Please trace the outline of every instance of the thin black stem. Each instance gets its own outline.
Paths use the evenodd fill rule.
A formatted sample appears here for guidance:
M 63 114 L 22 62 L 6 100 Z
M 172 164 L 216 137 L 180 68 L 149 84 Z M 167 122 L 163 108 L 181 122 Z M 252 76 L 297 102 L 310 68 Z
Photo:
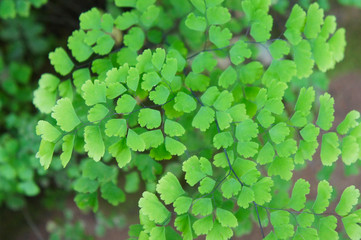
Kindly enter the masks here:
M 22 211 L 24 217 L 27 223 L 34 233 L 37 239 L 40 240 L 44 240 L 43 236 L 42 235 L 37 227 L 34 223 L 27 209 L 28 208 L 24 208 Z

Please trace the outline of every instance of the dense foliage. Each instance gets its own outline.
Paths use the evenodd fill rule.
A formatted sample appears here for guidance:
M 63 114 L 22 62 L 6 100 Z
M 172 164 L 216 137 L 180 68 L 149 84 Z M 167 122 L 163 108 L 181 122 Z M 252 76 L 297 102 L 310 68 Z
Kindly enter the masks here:
M 33 103 L 43 115 L 34 117 L 28 107 L 32 88 L 29 82 L 32 69 L 39 69 L 43 62 L 42 54 L 48 50 L 48 41 L 43 38 L 43 29 L 32 19 L 16 19 L 5 23 L 8 31 L 0 35 L 9 41 L 7 50 L 26 45 L 35 57 L 31 64 L 23 64 L 23 54 L 8 50 L 2 54 L 0 69 L 7 76 L 1 86 L 0 109 L 8 114 L 0 122 L 9 133 L 0 137 L 0 182 L 0 201 L 13 208 L 24 206 L 22 195 L 33 196 L 39 193 L 39 184 L 36 179 L 46 174 L 46 169 L 58 170 L 62 166 L 68 171 L 61 178 L 59 185 L 67 189 L 68 181 L 72 181 L 72 188 L 76 192 L 75 201 L 79 208 L 96 212 L 99 223 L 98 235 L 104 234 L 105 228 L 123 224 L 123 216 L 104 216 L 99 212 L 100 198 L 115 206 L 126 201 L 129 194 L 144 191 L 139 201 L 139 224 L 130 225 L 129 239 L 194 239 L 204 234 L 207 239 L 226 239 L 247 234 L 257 225 L 264 239 L 361 239 L 361 211 L 358 207 L 360 192 L 352 185 L 337 194 L 327 179 L 338 160 L 350 169 L 357 169 L 361 159 L 361 129 L 359 112 L 352 110 L 338 126 L 334 126 L 334 99 L 326 92 L 328 83 L 325 73 L 344 58 L 345 30 L 337 27 L 335 17 L 324 13 L 329 7 L 329 1 L 321 0 L 317 3 L 301 0 L 291 7 L 289 1 L 251 0 L 117 0 L 108 2 L 108 10 L 93 8 L 79 15 L 79 29 L 74 30 L 67 40 L 67 47 L 58 47 L 48 55 L 56 73 L 51 72 L 42 74 L 33 96 Z M 318 147 L 324 168 L 319 174 L 316 198 L 307 196 L 310 192 L 310 183 L 302 178 L 295 178 L 293 173 L 306 167 L 315 157 Z M 38 7 L 47 1 L 19 0 L 3 0 L 0 5 L 0 17 L 13 18 L 17 15 L 28 16 L 31 5 Z M 66 211 L 66 223 L 63 228 L 51 223 L 52 239 L 61 239 L 71 235 L 75 239 L 92 238 L 85 234 L 81 223 L 72 225 L 72 213 Z M 283 26 L 275 24 L 278 12 L 287 16 Z M 339 0 L 341 4 L 360 6 L 360 1 Z M 35 159 L 37 137 L 32 128 L 42 139 Z M 26 43 L 14 42 L 24 33 Z

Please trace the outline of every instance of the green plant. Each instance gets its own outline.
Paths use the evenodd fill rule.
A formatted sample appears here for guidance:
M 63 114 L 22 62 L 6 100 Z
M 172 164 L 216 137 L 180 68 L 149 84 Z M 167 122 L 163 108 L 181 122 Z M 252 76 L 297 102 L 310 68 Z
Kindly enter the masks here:
M 330 10 L 332 1 L 326 0 L 319 0 L 315 1 L 307 0 L 299 0 L 298 3 L 303 7 L 306 9 L 313 3 L 311 2 L 317 2 L 320 6 L 322 8 L 325 10 Z M 274 5 L 274 9 L 282 13 L 285 13 L 289 7 L 290 3 L 290 1 L 286 0 L 276 0 Z M 361 6 L 361 1 L 359 0 L 338 0 L 337 3 L 346 6 L 358 7 L 359 9 Z
M 18 15 L 22 17 L 28 17 L 30 13 L 30 10 L 32 6 L 38 8 L 45 4 L 48 0 L 2 0 L 0 3 L 0 17 L 4 19 L 13 18 L 14 18 Z
M 333 166 L 341 155 L 343 164 L 355 166 L 360 159 L 361 129 L 358 111 L 351 111 L 334 131 L 330 131 L 334 119 L 333 98 L 327 93 L 317 94 L 312 86 L 295 88 L 297 98 L 286 97 L 284 92 L 292 86 L 303 86 L 305 77 L 311 83 L 322 83 L 320 73 L 313 74 L 315 70 L 326 72 L 342 60 L 345 46 L 345 29 L 336 29 L 336 19 L 332 16 L 324 17 L 324 12 L 317 3 L 311 4 L 306 13 L 299 5 L 294 5 L 280 37 L 272 38 L 273 17 L 268 13 L 272 1 L 266 0 L 180 0 L 149 1 L 143 0 L 116 0 L 120 13 L 103 13 L 94 8 L 80 15 L 80 29 L 73 32 L 67 41 L 71 56 L 61 46 L 49 54 L 50 61 L 61 78 L 49 73 L 43 74 L 39 81 L 39 87 L 34 94 L 34 103 L 40 111 L 52 115 L 46 121 L 40 120 L 35 130 L 42 139 L 37 156 L 45 169 L 53 164 L 53 152 L 61 152 L 60 161 L 65 168 L 73 156 L 81 162 L 81 175 L 73 182 L 77 194 L 75 200 L 80 208 L 98 210 L 98 195 L 115 205 L 126 200 L 126 196 L 118 183 L 119 175 L 125 176 L 125 192 L 131 193 L 139 190 L 140 177 L 145 183 L 146 189 L 139 201 L 140 225 L 131 225 L 129 234 L 132 239 L 192 239 L 204 234 L 209 239 L 230 239 L 234 234 L 240 236 L 250 232 L 255 221 L 265 239 L 337 239 L 345 234 L 352 239 L 361 238 L 361 211 L 355 209 L 361 193 L 352 185 L 344 190 L 336 208 L 327 209 L 332 199 L 333 187 L 325 180 L 319 181 L 317 198 L 307 200 L 306 196 L 310 191 L 310 184 L 300 177 L 291 185 L 292 173 L 308 165 L 320 144 L 321 150 L 320 158 L 323 166 Z M 338 222 L 343 222 L 345 233 L 335 230 Z M 259 53 L 266 53 L 271 59 L 269 65 Z M 323 129 L 321 145 L 317 139 Z M 272 231 L 266 232 L 264 228 L 269 225 Z

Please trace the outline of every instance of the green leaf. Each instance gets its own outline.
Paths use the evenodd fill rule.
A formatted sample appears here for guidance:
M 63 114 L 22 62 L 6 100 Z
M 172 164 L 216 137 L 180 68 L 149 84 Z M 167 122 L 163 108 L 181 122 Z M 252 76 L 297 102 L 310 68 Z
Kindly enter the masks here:
M 114 24 L 115 22 L 116 27 L 121 30 L 125 30 L 129 28 L 133 25 L 136 25 L 139 21 L 139 17 L 137 12 L 135 11 L 126 11 L 128 12 L 124 12 L 116 18 Z
M 303 114 L 301 111 L 296 111 L 293 115 L 291 119 L 290 120 L 292 125 L 296 127 L 302 127 L 306 125 L 307 123 L 307 119 Z
M 321 152 L 320 155 L 322 163 L 325 166 L 330 166 L 337 160 L 339 155 L 340 155 L 341 151 L 339 148 L 339 142 L 338 137 L 336 133 L 331 132 L 323 135 L 322 138 Z
M 351 129 L 357 126 L 358 124 L 357 120 L 360 118 L 360 113 L 357 111 L 353 110 L 348 113 L 345 118 L 337 127 L 337 132 L 342 135 L 344 135 Z
M 166 56 L 165 50 L 161 48 L 157 48 L 153 54 L 152 56 L 152 60 L 151 60 L 154 67 L 159 71 L 160 71 L 164 63 L 165 59 L 165 54 Z
M 197 220 L 193 223 L 193 227 L 195 234 L 199 236 L 199 235 L 208 234 L 209 232 L 213 227 L 213 219 L 212 215 L 210 215 L 208 216 Z
M 302 112 L 304 116 L 306 116 L 310 113 L 312 106 L 312 104 L 315 98 L 315 92 L 313 88 L 311 87 L 307 88 L 301 88 L 297 101 L 295 107 L 295 111 L 300 111 Z
M 145 191 L 142 196 L 142 197 L 139 201 L 138 205 L 140 208 L 143 214 L 147 216 L 150 220 L 158 224 L 162 224 L 164 222 L 169 218 L 171 214 L 170 213 L 166 208 L 159 200 L 156 196 L 156 195 L 147 191 Z
M 176 97 L 175 98 L 175 102 L 174 106 L 173 106 L 176 111 L 182 112 L 189 113 L 195 110 L 197 105 L 195 100 L 190 96 L 187 94 L 183 92 L 178 92 Z
M 339 239 L 339 235 L 338 234 L 335 230 L 337 226 L 337 218 L 334 216 L 328 216 L 326 217 L 322 217 L 319 221 L 319 238 L 322 239 L 336 240 Z
M 100 80 L 95 80 L 94 83 L 90 80 L 87 80 L 82 86 L 83 95 L 86 105 L 90 106 L 94 105 L 98 103 L 105 103 L 106 101 L 106 84 L 103 82 L 98 81 Z
M 109 137 L 116 136 L 120 137 L 124 137 L 126 135 L 127 131 L 127 124 L 125 119 L 112 119 L 108 120 L 105 126 L 105 134 Z
M 318 136 L 320 132 L 319 128 L 315 127 L 312 123 L 308 123 L 300 132 L 300 133 L 302 137 L 305 141 L 310 142 L 316 141 Z
M 248 205 L 255 200 L 255 195 L 252 189 L 246 186 L 243 186 L 237 200 L 237 204 L 241 207 L 246 209 L 250 206 Z
M 296 153 L 297 149 L 297 142 L 293 139 L 288 139 L 283 142 L 279 144 L 276 145 L 276 148 L 278 156 L 283 157 L 288 157 L 295 153 Z
M 168 88 L 163 85 L 160 85 L 156 87 L 154 91 L 151 91 L 149 95 L 149 99 L 153 101 L 155 104 L 162 105 L 166 103 L 168 99 L 170 92 Z
M 109 99 L 113 99 L 118 97 L 128 90 L 120 83 L 110 83 L 109 85 L 108 83 L 108 88 L 106 90 L 106 97 Z
M 99 186 L 99 182 L 95 180 L 93 180 L 87 177 L 83 177 L 79 178 L 75 181 L 73 186 L 75 191 L 83 193 L 91 193 L 97 191 L 97 190 Z
M 193 186 L 205 177 L 206 177 L 206 173 L 207 172 L 203 171 L 202 163 L 205 164 L 208 160 L 202 157 L 201 157 L 200 161 L 197 156 L 192 156 L 187 160 L 183 162 L 182 170 L 185 172 L 185 178 L 187 182 L 190 186 Z
M 114 39 L 109 35 L 105 34 L 97 39 L 96 44 L 93 48 L 94 52 L 100 55 L 104 55 L 109 54 L 113 47 L 115 43 Z
M 316 151 L 316 150 L 318 146 L 318 141 L 308 142 L 301 140 L 299 143 L 299 148 L 295 156 L 295 163 L 299 164 L 303 164 L 305 160 L 312 160 L 312 157 Z
M 52 161 L 53 154 L 55 146 L 55 143 L 49 142 L 45 140 L 41 140 L 38 152 L 36 154 L 36 158 L 39 158 L 40 160 L 40 164 L 45 168 L 43 169 L 48 169 Z
M 240 155 L 245 157 L 246 158 L 253 157 L 258 151 L 258 144 L 250 141 L 251 142 L 238 142 L 237 147 L 237 151 Z
M 192 198 L 184 196 L 181 196 L 177 198 L 173 204 L 174 208 L 174 211 L 179 215 L 186 213 L 187 213 L 192 203 Z
M 142 137 L 135 132 L 131 129 L 129 129 L 128 132 L 126 143 L 129 148 L 134 151 L 136 151 L 143 152 L 145 149 L 145 143 Z
M 204 92 L 207 88 L 208 87 L 210 82 L 210 78 L 208 76 L 201 74 L 196 73 L 194 72 L 190 72 L 187 76 L 185 80 L 186 86 L 187 86 L 193 91 L 199 91 Z M 192 68 L 194 65 L 193 63 Z
M 191 2 L 197 10 L 201 12 L 201 13 L 205 13 L 206 9 L 206 4 L 205 6 L 206 2 L 203 0 L 191 0 Z
M 294 235 L 294 227 L 288 222 L 290 221 L 289 217 L 290 213 L 286 211 L 278 210 L 270 213 L 271 217 L 270 216 L 271 223 L 273 226 L 274 232 L 278 239 L 287 239 Z
M 314 62 L 315 62 L 312 57 L 311 46 L 307 40 L 301 40 L 299 43 L 292 48 L 293 52 L 294 61 L 296 64 L 297 71 L 297 75 L 299 78 L 308 77 L 312 74 L 313 70 Z
M 63 137 L 62 151 L 63 151 L 60 156 L 61 162 L 63 167 L 66 167 L 71 158 L 74 145 L 75 138 L 75 134 L 70 134 Z
M 72 51 L 72 54 L 74 57 L 78 62 L 82 62 L 86 60 L 92 55 L 93 51 L 91 47 L 84 42 L 85 36 L 86 38 L 86 33 L 82 30 L 74 30 L 72 34 L 68 39 L 68 45 L 67 43 L 68 48 Z
M 174 224 L 174 225 L 178 231 L 180 231 L 182 234 L 183 239 L 188 240 L 192 240 L 193 238 L 193 234 L 191 226 L 191 218 L 189 214 L 186 214 L 179 216 L 175 219 Z M 172 236 L 171 238 L 167 238 L 170 239 L 174 239 Z
M 88 11 L 83 13 L 79 16 L 80 24 L 80 28 L 85 30 L 94 29 L 100 29 L 101 27 L 101 17 L 100 13 L 98 9 L 94 7 Z
M 347 136 L 343 138 L 342 143 L 341 151 L 342 161 L 346 164 L 344 165 L 349 165 L 356 162 L 359 157 L 359 152 L 360 150 L 359 145 L 356 138 L 352 136 Z
M 150 232 L 149 240 L 158 240 L 156 239 L 162 240 L 166 240 L 165 229 L 165 227 L 163 226 L 161 227 L 156 227 L 152 228 L 152 230 Z
M 267 128 L 271 126 L 274 122 L 276 117 L 272 116 L 272 113 L 266 109 L 263 109 L 258 113 L 257 118 L 257 119 L 262 126 L 262 127 Z
M 232 34 L 230 30 L 227 28 L 222 29 L 221 27 L 212 25 L 209 30 L 209 38 L 212 43 L 216 45 L 216 47 L 221 48 L 225 47 L 229 45 L 230 45 L 230 39 L 232 38 Z
M 131 152 L 127 144 L 125 139 L 121 139 L 121 140 L 109 146 L 108 150 L 111 155 L 115 158 L 118 164 L 119 168 L 123 168 L 125 166 L 130 162 L 132 158 L 131 156 Z
M 248 44 L 241 40 L 234 44 L 233 46 L 230 50 L 230 54 L 231 62 L 236 65 L 238 65 L 244 61 L 246 57 L 247 58 L 250 58 L 252 53 L 250 49 L 248 48 Z
M 320 96 L 320 110 L 319 110 L 316 124 L 322 129 L 326 131 L 327 131 L 332 127 L 332 123 L 334 119 L 334 115 L 333 114 L 335 110 L 334 111 L 333 105 L 335 101 L 334 100 L 328 93 L 323 94 L 325 95 Z
M 238 226 L 238 222 L 236 218 L 233 214 L 232 212 L 226 210 L 221 208 L 217 208 L 216 213 L 216 218 L 223 227 L 236 227 Z
M 118 99 L 116 108 L 115 109 L 116 112 L 119 113 L 124 114 L 128 114 L 132 112 L 137 103 L 135 99 L 131 96 L 127 94 L 124 94 Z
M 150 72 L 143 75 L 143 81 L 141 85 L 142 89 L 148 91 L 152 90 L 153 87 L 157 85 L 157 84 L 161 82 L 161 78 L 159 77 L 158 73 L 154 72 Z
M 177 63 L 177 59 L 175 58 L 167 58 L 166 61 L 166 63 L 164 64 L 162 69 L 161 72 L 162 77 L 169 82 L 172 82 L 178 69 Z
M 349 216 L 342 218 L 342 220 L 345 230 L 347 234 L 350 238 L 352 240 L 356 240 L 360 238 L 361 234 L 361 226 L 359 225 L 361 221 L 361 217 L 356 214 L 350 214 Z
M 271 176 L 277 175 L 281 177 L 279 178 L 286 180 L 286 181 L 290 180 L 293 174 L 294 165 L 293 160 L 292 158 L 282 157 L 280 157 L 276 156 L 274 160 L 270 165 L 268 169 L 268 175 Z
M 88 115 L 87 117 L 89 122 L 96 122 L 100 121 L 106 117 L 109 112 L 108 108 L 101 104 L 97 104 L 91 108 L 88 113 Z
M 209 128 L 211 123 L 213 123 L 215 117 L 215 113 L 214 110 L 209 107 L 206 107 L 202 106 L 199 110 L 195 116 L 192 121 L 192 126 L 201 130 L 201 131 L 205 131 Z
M 73 130 L 74 128 L 80 124 L 80 121 L 75 111 L 71 102 L 68 98 L 63 98 L 58 100 L 56 105 L 53 107 L 51 117 L 55 119 L 57 121 L 57 125 L 64 131 L 69 132 Z
M 272 196 L 270 193 L 271 189 L 274 184 L 271 178 L 269 177 L 264 177 L 256 183 L 251 186 L 252 191 L 253 190 L 255 198 L 255 202 L 260 205 L 264 205 L 263 204 L 271 201 L 272 197 Z
M 284 32 L 285 37 L 289 40 L 291 44 L 296 45 L 302 40 L 301 33 L 304 27 L 306 19 L 306 14 L 302 8 L 299 5 L 295 4 L 292 9 L 291 13 L 286 23 L 286 27 L 287 29 L 285 33 Z
M 309 39 L 313 39 L 317 37 L 321 30 L 321 26 L 323 23 L 324 14 L 323 9 L 320 9 L 318 3 L 314 3 L 309 6 L 307 13 L 306 22 L 304 29 L 304 32 L 305 36 Z
M 255 15 L 256 16 L 253 21 L 251 27 L 250 35 L 258 42 L 264 42 L 270 39 L 271 34 L 270 33 L 272 29 L 273 24 L 273 20 L 272 16 L 267 14 L 267 12 L 260 10 L 258 10 Z
M 315 213 L 318 214 L 323 213 L 329 205 L 329 201 L 331 197 L 331 194 L 333 190 L 332 186 L 330 186 L 328 182 L 324 180 L 320 182 L 319 181 L 317 192 L 318 192 L 317 197 L 314 203 L 312 208 Z
M 330 15 L 325 18 L 324 23 L 321 29 L 319 36 L 324 38 L 327 39 L 329 38 L 329 35 L 334 33 L 336 29 L 337 25 L 336 21 L 336 17 L 331 15 Z
M 161 123 L 161 115 L 159 111 L 157 110 L 152 109 L 148 108 L 144 108 L 140 110 L 138 117 L 138 121 L 141 127 L 145 127 L 149 129 L 153 129 L 159 127 Z
M 218 80 L 218 85 L 226 89 L 227 88 L 235 83 L 235 82 L 237 78 L 237 73 L 235 69 L 231 66 L 230 65 L 227 69 L 222 72 Z M 210 89 L 213 87 L 209 88 Z M 203 99 L 202 101 L 204 102 Z M 210 105 L 212 105 L 211 103 Z
M 206 30 L 207 24 L 206 20 L 205 18 L 201 16 L 197 16 L 192 12 L 193 13 L 189 13 L 186 19 L 185 24 L 188 28 L 193 30 L 203 32 Z
M 251 119 L 247 119 L 237 124 L 235 136 L 239 141 L 249 141 L 253 138 L 257 137 L 258 133 L 258 125 Z
M 206 70 L 207 70 L 210 72 L 212 71 L 217 64 L 217 60 L 214 58 L 212 53 L 210 52 L 201 52 L 195 57 L 192 63 L 192 71 L 195 73 L 200 73 Z M 208 86 L 207 84 L 206 88 Z M 203 92 L 205 90 L 204 88 Z
M 37 125 L 36 128 L 36 133 L 37 135 L 41 135 L 41 138 L 49 142 L 55 142 L 61 134 L 55 127 L 48 122 L 46 121 L 40 120 Z
M 199 193 L 204 194 L 209 193 L 213 190 L 216 183 L 213 179 L 209 177 L 207 177 L 203 178 L 200 182 L 200 184 L 198 188 Z
M 238 194 L 242 187 L 240 183 L 234 178 L 228 178 L 228 179 L 224 181 L 221 188 L 223 197 L 228 199 L 231 198 L 233 197 L 231 196 L 235 196 Z
M 165 121 L 164 127 L 164 131 L 167 135 L 171 137 L 178 136 L 182 136 L 185 132 L 185 130 L 183 126 L 177 122 L 167 119 Z
M 140 19 L 144 26 L 147 27 L 147 28 L 152 26 L 157 20 L 160 13 L 160 8 L 154 5 L 150 5 L 142 14 Z
M 124 37 L 124 44 L 131 49 L 136 51 L 140 50 L 143 46 L 145 39 L 145 35 L 142 29 L 138 27 L 132 27 Z
M 160 179 L 157 185 L 156 189 L 159 194 L 160 194 L 160 198 L 167 204 L 173 203 L 176 199 L 185 193 L 178 180 L 176 176 L 169 172 L 167 174 Z
M 89 157 L 94 159 L 96 161 L 100 161 L 100 160 L 103 156 L 105 152 L 105 148 L 102 135 L 99 126 L 86 126 L 84 130 L 84 143 L 85 141 L 84 150 L 89 153 L 88 154 Z
M 215 221 L 211 230 L 207 235 L 207 240 L 226 240 L 230 239 L 233 235 L 233 233 L 232 229 L 227 227 L 223 227 L 218 221 Z
M 203 94 L 200 99 L 203 104 L 207 106 L 212 106 L 219 95 L 220 93 L 217 87 L 215 86 L 211 86 L 213 87 L 208 88 Z
M 262 148 L 259 152 L 257 158 L 257 162 L 262 165 L 272 162 L 274 158 L 275 152 L 271 143 L 269 142 L 267 142 Z
M 53 52 L 49 53 L 49 58 L 51 63 L 54 67 L 55 71 L 64 76 L 70 73 L 72 70 L 74 66 L 74 64 L 71 60 L 68 55 L 63 48 L 59 47 L 60 48 L 56 48 Z
M 275 114 L 280 115 L 283 113 L 284 108 L 284 104 L 282 103 L 282 99 L 278 98 L 274 98 L 272 99 L 268 99 L 265 104 L 265 109 Z
M 165 147 L 168 152 L 173 155 L 181 156 L 186 150 L 186 146 L 180 142 L 172 138 L 168 137 L 166 137 L 165 140 Z
M 216 113 L 216 119 L 218 123 L 220 130 L 223 130 L 229 128 L 232 121 L 233 120 L 231 116 L 228 112 L 218 111 Z
M 144 140 L 146 149 L 152 148 L 156 148 L 160 146 L 164 141 L 164 137 L 162 131 L 159 129 L 155 130 L 149 131 L 143 133 L 140 135 L 143 139 Z
M 217 6 L 213 7 L 211 7 L 207 8 L 206 13 L 208 24 L 215 25 L 221 25 L 226 23 L 230 21 L 231 17 L 231 15 L 228 10 L 228 9 L 223 7 Z
M 213 139 L 213 145 L 218 149 L 223 148 L 227 148 L 233 145 L 234 141 L 234 140 L 230 132 L 220 132 L 215 135 Z
M 193 202 L 192 210 L 192 214 L 196 216 L 198 215 L 205 216 L 206 216 L 212 213 L 213 209 L 212 200 L 209 198 L 200 198 L 202 199 L 198 199 Z
M 360 191 L 357 189 L 356 189 L 354 185 L 351 185 L 344 190 L 342 194 L 339 202 L 335 209 L 335 212 L 341 216 L 345 216 L 350 213 L 350 212 L 352 209 L 358 202 L 360 195 Z
M 139 73 L 137 69 L 132 67 L 131 67 L 128 72 L 127 81 L 126 79 L 128 88 L 134 91 L 136 91 L 138 87 L 139 81 Z
M 317 37 L 313 44 L 313 53 L 315 61 L 319 69 L 323 72 L 333 68 L 335 64 L 335 62 L 332 56 L 332 52 L 331 52 L 329 43 L 325 42 L 327 40 L 321 37 Z
M 239 77 L 242 83 L 243 82 L 245 84 L 251 84 L 260 79 L 263 73 L 263 66 L 260 62 L 256 61 L 254 61 L 245 65 L 241 66 L 239 73 Z
M 289 135 L 290 131 L 286 124 L 287 123 L 281 122 L 274 126 L 269 130 L 269 134 L 271 139 L 274 143 L 278 144 L 284 141 L 287 136 Z
M 290 82 L 292 78 L 296 75 L 297 71 L 296 65 L 294 61 L 288 60 L 273 60 L 271 64 L 266 71 L 263 76 L 262 81 L 266 86 L 269 81 L 271 81 L 275 79 L 286 83 Z
M 299 179 L 298 179 L 294 185 L 292 192 L 292 194 L 289 204 L 288 202 L 289 207 L 297 211 L 299 211 L 305 207 L 306 200 L 307 200 L 305 195 L 309 194 L 310 190 L 310 183 L 305 180 L 301 178 Z
M 315 216 L 311 213 L 307 211 L 305 211 L 303 212 L 297 216 L 297 220 L 299 224 L 300 227 L 305 227 L 303 228 L 310 227 L 311 227 L 315 219 Z
M 112 69 L 107 71 L 105 81 L 107 86 L 108 86 L 112 83 L 126 83 L 126 79 L 128 75 L 129 67 L 130 66 L 126 63 L 118 68 L 112 68 Z
M 333 58 L 336 62 L 340 62 L 344 57 L 344 55 L 346 44 L 346 36 L 345 29 L 343 28 L 341 28 L 336 31 L 336 32 L 331 38 L 328 43 L 329 43 L 329 47 L 332 54 Z
M 0 16 L 5 19 L 8 18 L 15 18 L 16 14 L 16 6 L 14 1 L 10 0 L 4 0 L 0 2 Z
M 229 92 L 226 90 L 225 90 L 221 92 L 215 101 L 213 105 L 214 106 L 216 110 L 221 111 L 225 111 L 229 109 L 231 107 L 232 103 L 234 100 L 233 94 Z
M 288 43 L 285 41 L 281 40 L 277 40 L 273 42 L 272 43 L 269 47 L 269 50 L 271 54 L 274 59 L 279 59 L 283 58 L 284 55 L 288 55 L 290 51 L 290 47 Z

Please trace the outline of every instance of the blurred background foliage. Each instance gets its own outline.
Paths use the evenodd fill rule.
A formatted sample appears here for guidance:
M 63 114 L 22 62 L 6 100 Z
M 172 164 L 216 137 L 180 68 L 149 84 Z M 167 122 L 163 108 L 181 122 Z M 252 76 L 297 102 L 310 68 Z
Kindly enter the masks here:
M 76 161 L 72 161 L 64 170 L 59 161 L 54 161 L 46 173 L 35 156 L 41 140 L 35 134 L 35 126 L 39 119 L 44 118 L 35 108 L 32 102 L 33 92 L 38 87 L 38 79 L 43 72 L 53 72 L 47 54 L 59 45 L 65 47 L 67 38 L 79 24 L 78 18 L 80 14 L 94 7 L 116 14 L 119 10 L 113 6 L 113 0 L 84 0 L 80 1 L 66 0 L 0 0 L 0 219 L 9 219 L 6 224 L 0 224 L 0 239 L 42 239 L 45 235 L 52 239 L 95 239 L 109 235 L 109 229 L 113 229 L 117 235 L 127 233 L 120 229 L 125 225 L 125 216 L 119 214 L 106 204 L 100 203 L 100 210 L 97 214 L 90 213 L 84 216 L 73 204 L 72 182 L 82 177 L 81 168 Z M 338 26 L 347 28 L 347 46 L 344 60 L 335 69 L 326 74 L 317 72 L 309 78 L 294 84 L 293 89 L 309 85 L 315 86 L 321 92 L 326 91 L 332 78 L 359 70 L 360 65 L 361 47 L 359 43 L 361 15 L 361 0 L 317 0 L 321 7 L 337 17 Z M 306 9 L 314 0 L 273 0 L 272 14 L 276 20 L 274 24 L 275 35 L 280 34 L 292 6 L 297 2 Z M 138 211 L 136 201 L 129 201 L 130 206 L 124 214 Z M 139 182 L 139 175 L 130 173 L 127 177 L 129 182 Z M 137 192 L 139 183 L 135 186 L 125 186 L 127 192 Z M 331 174 L 333 170 L 326 168 L 320 173 L 322 178 Z M 288 101 L 295 102 L 291 87 L 286 96 Z M 227 5 L 231 7 L 241 3 L 237 0 L 228 0 Z M 355 174 L 355 168 L 346 169 L 347 174 Z M 233 29 L 242 28 L 241 24 L 233 24 Z M 127 222 L 136 221 L 127 215 Z M 134 200 L 140 197 L 135 193 Z M 127 207 L 124 202 L 121 208 Z

